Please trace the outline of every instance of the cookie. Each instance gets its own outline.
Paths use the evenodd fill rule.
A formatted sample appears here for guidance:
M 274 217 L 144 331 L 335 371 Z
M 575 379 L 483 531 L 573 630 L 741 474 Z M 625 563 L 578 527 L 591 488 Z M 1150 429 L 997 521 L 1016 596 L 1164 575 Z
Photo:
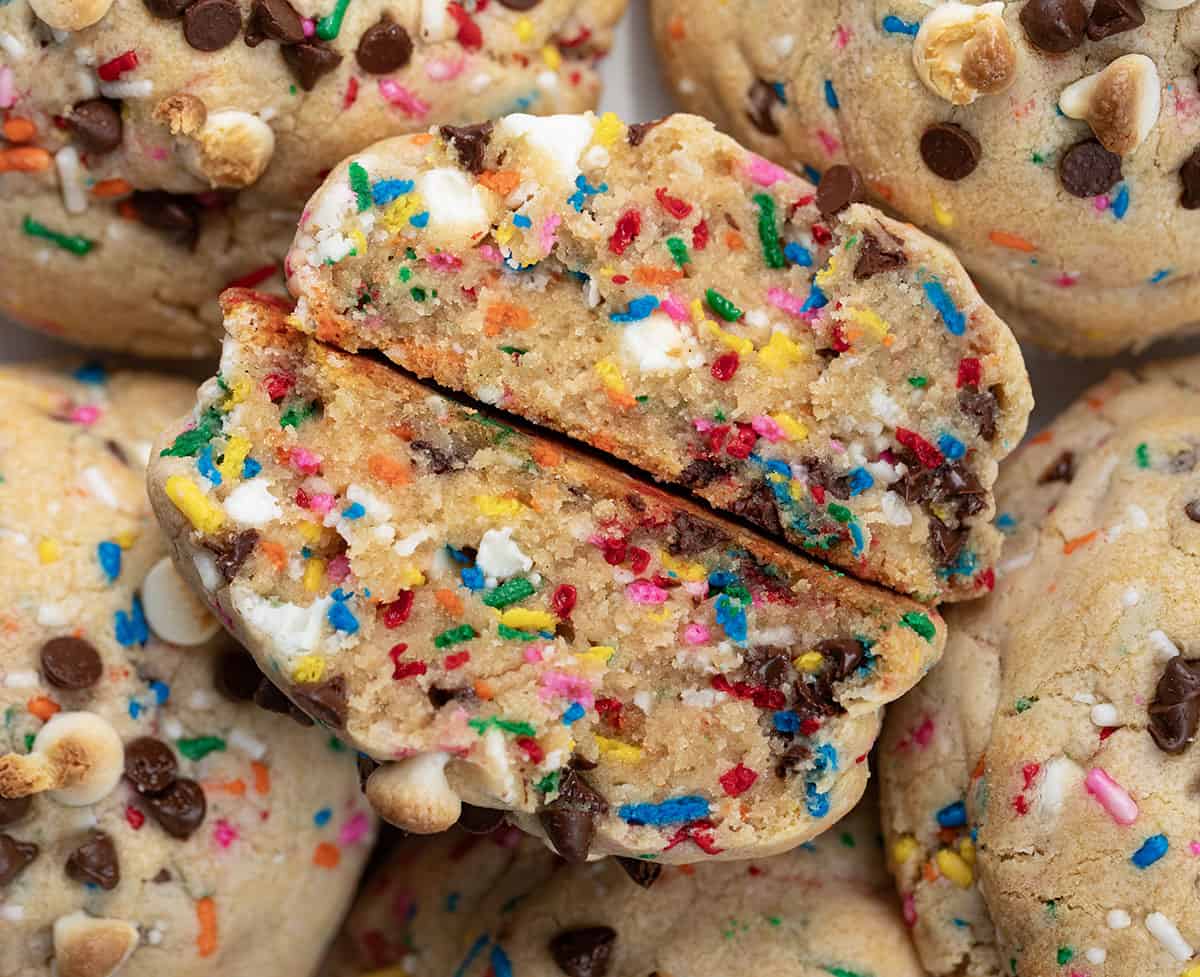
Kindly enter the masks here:
M 214 356 L 222 333 L 216 297 L 224 287 L 281 287 L 283 258 L 304 200 L 339 159 L 383 135 L 423 130 L 434 122 L 463 125 L 506 112 L 578 111 L 594 105 L 600 88 L 595 62 L 605 54 L 626 0 L 523 0 L 459 3 L 442 0 L 112 0 L 14 0 L 0 8 L 0 258 L 5 270 L 0 312 L 80 344 L 159 356 Z
M 874 200 L 951 244 L 990 301 L 1031 339 L 1056 350 L 1089 356 L 1143 347 L 1156 338 L 1194 328 L 1200 300 L 1200 97 L 1195 73 L 1200 42 L 1200 9 L 1190 0 L 1031 0 L 969 4 L 936 0 L 747 2 L 697 5 L 674 0 L 653 0 L 654 28 L 667 76 L 685 108 L 711 116 L 720 127 L 771 159 L 815 175 L 847 161 L 859 169 Z
M 923 977 L 884 870 L 875 807 L 865 802 L 838 827 L 792 853 L 752 863 L 661 868 L 634 860 L 620 864 L 611 859 L 589 865 L 566 865 L 535 844 L 501 827 L 485 838 L 455 831 L 435 839 L 414 840 L 403 846 L 373 878 L 360 897 L 327 965 L 325 977 L 408 974 L 412 977 L 482 977 L 489 972 L 524 977 L 644 977 L 649 974 L 719 977 L 735 973 L 771 974 L 775 977 L 821 977 L 870 974 L 874 977 Z
M 878 731 L 880 708 L 914 686 L 937 656 L 944 638 L 937 615 L 915 602 L 852 580 L 564 445 L 532 437 L 499 418 L 447 399 L 381 362 L 329 348 L 288 326 L 283 310 L 246 292 L 226 295 L 228 337 L 220 375 L 202 387 L 197 408 L 167 431 L 150 471 L 151 498 L 184 574 L 217 607 L 266 672 L 301 707 L 378 763 L 366 784 L 367 796 L 385 818 L 410 831 L 432 834 L 455 823 L 462 803 L 504 810 L 573 861 L 608 854 L 651 856 L 667 863 L 751 857 L 792 848 L 834 823 L 858 801 L 868 777 L 865 757 Z
M 174 571 L 145 495 L 144 468 L 151 440 L 169 416 L 191 400 L 191 386 L 184 381 L 86 366 L 72 374 L 25 364 L 0 371 L 0 699 L 0 969 L 4 977 L 130 977 L 314 973 L 352 895 L 374 832 L 374 821 L 359 792 L 353 756 L 324 733 L 262 710 L 250 701 L 263 678 L 247 654 L 232 644 Z
M 927 601 L 968 599 L 987 591 L 999 535 L 990 524 L 996 464 L 1020 440 L 1032 401 L 1020 352 L 1009 331 L 981 300 L 955 258 L 929 238 L 860 204 L 861 180 L 845 169 L 821 191 L 747 151 L 694 117 L 675 116 L 647 127 L 588 115 L 552 118 L 509 117 L 468 137 L 451 132 L 381 143 L 345 161 L 310 201 L 288 261 L 301 327 L 349 349 L 378 349 L 407 370 L 583 440 L 854 573 Z
M 925 965 L 932 975 L 1059 977 L 1065 973 L 1170 977 L 1196 973 L 1200 918 L 1196 903 L 1193 798 L 1199 629 L 1192 586 L 1200 567 L 1200 390 L 1195 381 L 1197 359 L 1153 364 L 1135 374 L 1118 373 L 1092 390 L 1010 460 L 996 485 L 1001 524 L 1008 534 L 994 595 L 947 616 L 950 636 L 945 659 L 919 688 L 890 711 L 878 759 L 883 789 L 884 823 L 898 884 Z

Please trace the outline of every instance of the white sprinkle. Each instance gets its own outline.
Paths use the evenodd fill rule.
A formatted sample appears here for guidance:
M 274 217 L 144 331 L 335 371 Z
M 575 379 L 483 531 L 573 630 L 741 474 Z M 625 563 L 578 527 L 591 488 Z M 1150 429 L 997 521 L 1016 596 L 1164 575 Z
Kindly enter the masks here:
M 80 477 L 86 490 L 101 502 L 111 508 L 119 508 L 120 500 L 108 480 L 96 466 L 89 466 L 82 471 Z
M 906 526 L 911 524 L 913 519 L 911 511 L 906 503 L 900 495 L 893 491 L 886 491 L 880 498 L 881 513 L 888 524 L 895 526 Z
M 1131 526 L 1135 530 L 1143 530 L 1149 527 L 1150 523 L 1148 515 L 1143 508 L 1138 505 L 1130 503 L 1127 508 L 1127 517 Z
M 1154 652 L 1160 659 L 1168 660 L 1181 654 L 1179 649 L 1162 629 L 1154 629 L 1148 634 L 1147 638 Z
M 1044 816 L 1054 818 L 1061 812 L 1064 798 L 1072 792 L 1072 784 L 1081 784 L 1084 778 L 1083 770 L 1070 757 L 1058 756 L 1044 764 L 1038 784 L 1036 801 L 1039 812 Z
M 210 691 L 205 688 L 198 688 L 193 690 L 188 698 L 187 703 L 189 708 L 196 711 L 207 711 L 212 708 L 214 700 Z
M 427 528 L 421 528 L 396 542 L 393 547 L 395 553 L 403 557 L 411 556 L 415 552 L 422 542 L 433 538 L 433 533 Z
M 772 41 L 772 45 L 779 56 L 784 57 L 788 56 L 794 48 L 795 40 L 794 35 L 786 34 L 775 37 Z
M 182 737 L 184 731 L 182 725 L 179 720 L 173 717 L 166 717 L 162 723 L 162 729 L 168 739 L 178 739 Z
M 229 494 L 225 502 L 225 510 L 232 519 L 241 524 L 254 527 L 260 527 L 282 516 L 282 510 L 270 492 L 270 480 L 263 478 L 256 478 L 241 484 Z
M 55 161 L 64 208 L 69 214 L 81 214 L 87 211 L 87 197 L 80 180 L 81 169 L 78 151 L 74 145 L 66 145 L 55 154 Z
M 39 625 L 49 628 L 58 628 L 63 627 L 70 621 L 67 610 L 64 604 L 44 604 L 39 606 L 37 613 L 37 621 Z
M 535 82 L 538 88 L 544 91 L 555 91 L 559 85 L 559 79 L 557 74 L 553 70 L 545 69 L 538 73 L 536 77 Z
M 640 372 L 676 371 L 684 368 L 693 354 L 697 351 L 689 333 L 682 331 L 668 315 L 653 312 L 647 319 L 627 324 L 620 331 L 620 349 L 624 360 L 635 365 Z
M 1109 928 L 1115 930 L 1119 930 L 1127 928 L 1131 925 L 1131 917 L 1126 911 L 1119 909 L 1112 909 L 1107 914 L 1106 922 Z
M 234 727 L 227 736 L 228 743 L 255 760 L 259 760 L 267 753 L 267 745 L 247 732 L 238 727 Z
M 494 385 L 483 385 L 478 388 L 477 393 L 478 398 L 485 403 L 493 405 L 498 404 L 503 397 L 504 391 L 502 387 Z
M 511 540 L 512 530 L 509 526 L 499 530 L 490 529 L 485 532 L 479 544 L 476 563 L 486 576 L 501 580 L 532 569 L 533 565 L 532 559 L 522 552 L 517 544 Z
M 889 426 L 896 426 L 903 419 L 903 413 L 898 403 L 880 387 L 876 387 L 870 392 L 869 399 L 870 409 L 875 416 Z
M 364 508 L 367 515 L 375 522 L 385 522 L 392 518 L 393 512 L 393 507 L 381 499 L 368 489 L 353 482 L 347 489 L 346 496 L 351 502 L 361 504 Z
M 1105 963 L 1107 956 L 1107 952 L 1104 948 L 1094 947 L 1088 949 L 1085 954 L 1089 962 L 1095 965 L 1099 965 Z
M 634 704 L 645 713 L 649 715 L 653 709 L 654 705 L 654 697 L 652 693 L 642 690 L 634 694 Z
M 685 79 L 680 79 L 677 86 L 680 93 L 687 95 L 693 94 L 697 89 L 696 83 L 691 78 L 683 78 Z
M 711 708 L 726 698 L 726 694 L 712 689 L 686 689 L 681 691 L 680 698 L 684 705 L 694 708 L 707 709 Z
M 99 87 L 101 94 L 108 98 L 121 100 L 126 99 L 149 98 L 153 93 L 153 83 L 150 79 L 108 82 L 100 82 Z
M 0 45 L 11 58 L 15 60 L 19 59 L 25 54 L 25 46 L 20 40 L 10 33 L 4 32 L 0 34 Z
M 1179 961 L 1188 961 L 1194 954 L 1194 949 L 1182 936 L 1173 922 L 1161 912 L 1152 912 L 1146 917 L 1145 924 L 1147 929 L 1163 946 L 1170 953 Z
M 1093 694 L 1089 693 L 1077 693 L 1072 696 L 1072 701 L 1082 704 L 1091 705 L 1096 704 L 1097 700 Z
M 1091 712 L 1091 720 L 1096 726 L 1104 728 L 1119 726 L 1120 722 L 1117 708 L 1110 703 L 1099 703 L 1092 707 Z
M 472 77 L 468 83 L 468 88 L 471 94 L 478 95 L 487 89 L 492 83 L 492 79 L 490 75 L 486 73 L 481 73 Z
M 3 684 L 5 688 L 18 689 L 24 689 L 36 687 L 39 683 L 39 678 L 38 673 L 34 670 L 21 670 L 7 673 L 4 678 Z
M 1002 577 L 1008 574 L 1024 568 L 1032 563 L 1034 556 L 1033 550 L 997 564 L 996 570 L 998 577 Z
M 1129 587 L 1123 593 L 1121 597 L 1122 606 L 1127 609 L 1137 606 L 1140 602 L 1141 598 L 1140 592 L 1135 587 Z
M 23 906 L 11 904 L 0 905 L 0 919 L 15 923 L 24 920 L 24 910 Z

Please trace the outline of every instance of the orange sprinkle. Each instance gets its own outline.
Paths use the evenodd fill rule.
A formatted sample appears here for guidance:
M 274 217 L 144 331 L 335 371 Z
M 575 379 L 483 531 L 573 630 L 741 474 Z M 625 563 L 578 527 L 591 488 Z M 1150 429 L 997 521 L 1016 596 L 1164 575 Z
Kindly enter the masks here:
M 695 866 L 690 864 L 674 866 L 681 873 L 692 877 L 695 873 Z
M 101 180 L 92 187 L 91 192 L 94 197 L 106 199 L 125 196 L 133 192 L 133 187 L 128 181 L 118 178 Z
M 495 694 L 490 685 L 485 680 L 476 680 L 474 684 L 474 689 L 475 693 L 480 699 L 487 700 L 493 699 Z
M 557 446 L 545 441 L 535 441 L 531 453 L 534 460 L 540 467 L 552 468 L 562 463 L 564 459 L 563 452 Z
M 216 952 L 218 945 L 217 920 L 216 910 L 214 901 L 209 896 L 199 900 L 196 905 L 196 913 L 199 930 L 197 937 L 197 948 L 199 956 L 203 958 L 211 956 Z
M 533 323 L 530 313 L 525 307 L 505 302 L 492 302 L 485 311 L 485 335 L 490 337 L 495 336 L 507 329 L 514 329 L 521 330 L 529 328 Z
M 123 200 L 118 203 L 117 209 L 122 218 L 131 221 L 138 221 L 139 217 L 130 200 Z
M 203 786 L 206 792 L 220 792 L 229 794 L 233 796 L 244 796 L 246 792 L 246 784 L 244 780 L 240 779 L 235 779 L 230 781 L 208 781 L 204 782 Z
M 404 485 L 410 481 L 410 475 L 408 467 L 403 461 L 386 455 L 377 453 L 371 455 L 368 459 L 368 468 L 371 475 L 377 479 L 385 482 L 390 485 Z
M 435 591 L 435 599 L 439 606 L 449 614 L 455 617 L 460 617 L 464 611 L 464 607 L 462 601 L 452 590 L 443 588 Z
M 269 767 L 257 761 L 252 761 L 251 766 L 254 776 L 254 786 L 255 792 L 261 795 L 265 795 L 269 793 L 271 788 L 271 779 Z
M 674 41 L 683 41 L 686 37 L 686 29 L 684 19 L 679 16 L 673 16 L 668 23 L 668 31 L 670 38 Z
M 28 700 L 27 707 L 28 712 L 44 722 L 48 721 L 49 719 L 61 710 L 61 706 L 51 699 L 45 696 L 37 696 Z
M 1040 444 L 1049 443 L 1053 438 L 1053 434 L 1050 430 L 1046 430 L 1039 433 L 1029 440 L 1029 444 Z
M 13 143 L 25 143 L 31 141 L 36 134 L 36 127 L 31 120 L 20 117 L 10 117 L 3 123 L 3 137 Z
M 972 780 L 976 780 L 982 777 L 985 772 L 985 755 L 981 755 L 978 760 L 976 765 L 972 773 Z
M 956 840 L 956 829 L 950 828 L 939 828 L 939 839 L 943 845 L 949 846 Z
M 743 237 L 736 231 L 730 228 L 725 235 L 725 245 L 732 251 L 741 251 L 745 247 Z
M 20 146 L 0 151 L 0 172 L 40 172 L 49 169 L 52 163 L 52 155 L 46 150 L 38 147 Z
M 591 438 L 589 443 L 598 450 L 611 453 L 616 453 L 617 446 L 614 440 L 606 434 L 600 433 L 596 433 Z
M 433 138 L 432 134 L 425 132 L 427 133 L 417 133 L 412 136 L 412 140 L 413 144 L 420 146 L 426 145 L 431 142 Z
M 931 862 L 927 862 L 922 866 L 922 870 L 925 881 L 931 883 L 936 881 L 938 877 L 937 871 Z
M 683 272 L 676 269 L 658 267 L 646 265 L 636 267 L 633 271 L 633 277 L 636 283 L 646 285 L 667 285 L 684 278 Z
M 313 863 L 317 866 L 330 869 L 334 869 L 339 865 L 341 856 L 340 850 L 335 844 L 327 842 L 323 842 L 318 844 L 314 852 Z
M 894 198 L 894 192 L 893 188 L 886 184 L 875 181 L 871 181 L 870 185 L 874 194 L 887 201 L 891 202 Z
M 1014 250 L 1030 253 L 1037 251 L 1037 246 L 1018 235 L 998 230 L 989 232 L 989 240 L 998 246 Z
M 416 431 L 412 426 L 406 423 L 401 423 L 389 429 L 392 434 L 404 441 L 408 442 L 413 440 L 416 436 Z
M 1094 410 L 1098 410 L 1102 408 L 1105 402 L 1103 398 L 1097 397 L 1088 397 L 1086 401 L 1090 408 Z
M 485 187 L 505 197 L 514 191 L 520 183 L 520 175 L 513 171 L 485 171 L 479 175 L 478 182 Z
M 1098 535 L 1098 530 L 1092 530 L 1094 531 L 1064 542 L 1063 551 L 1065 555 L 1070 555 L 1078 549 L 1093 541 Z
M 265 554 L 277 571 L 282 571 L 287 563 L 287 556 L 286 551 L 282 545 L 276 542 L 267 540 L 260 540 L 258 545 L 260 550 Z

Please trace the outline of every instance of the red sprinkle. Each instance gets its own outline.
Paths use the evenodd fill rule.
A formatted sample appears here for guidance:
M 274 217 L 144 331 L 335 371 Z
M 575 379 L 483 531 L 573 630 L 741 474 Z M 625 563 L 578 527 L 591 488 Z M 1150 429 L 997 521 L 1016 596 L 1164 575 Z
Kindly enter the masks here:
M 694 208 L 684 200 L 669 195 L 665 187 L 661 187 L 655 190 L 656 198 L 660 204 L 671 216 L 681 220 L 687 217 Z
M 293 389 L 295 382 L 294 378 L 288 374 L 278 373 L 272 373 L 267 376 L 264 385 L 269 397 L 274 402 L 279 402 Z
M 359 88 L 358 78 L 351 76 L 348 81 L 347 88 L 343 100 L 343 110 L 346 110 L 353 106 L 357 99 Z
M 531 737 L 520 737 L 516 739 L 516 744 L 521 751 L 526 755 L 530 762 L 537 764 L 541 763 L 544 759 L 545 755 L 543 750 L 535 739 Z
M 125 816 L 127 822 L 133 830 L 140 830 L 144 824 L 146 819 L 145 813 L 130 805 L 126 807 Z
M 821 729 L 821 721 L 812 717 L 807 717 L 802 720 L 800 728 L 800 732 L 803 736 L 810 737 Z
M 1013 798 L 1013 806 L 1019 816 L 1024 816 L 1028 814 L 1029 808 L 1028 802 L 1024 795 L 1018 795 Z
M 617 730 L 622 729 L 623 719 L 623 704 L 617 699 L 609 697 L 596 699 L 595 708 L 602 719 Z
M 914 452 L 923 466 L 932 469 L 938 467 L 946 461 L 941 451 L 914 431 L 903 428 L 896 428 L 896 438 L 899 443 Z
M 226 284 L 225 288 L 253 288 L 273 276 L 277 270 L 277 266 L 273 264 L 268 264 L 254 270 L 245 275 Z
M 629 210 L 619 218 L 614 231 L 609 240 L 609 250 L 614 254 L 623 255 L 628 247 L 637 237 L 641 230 L 642 223 L 640 212 L 636 210 Z
M 758 778 L 758 774 L 740 763 L 719 777 L 719 781 L 726 794 L 731 797 L 739 796 L 748 790 Z
M 713 826 L 710 820 L 702 819 L 680 827 L 666 844 L 667 851 L 690 839 L 705 853 L 711 855 L 720 854 L 722 850 L 716 847 L 712 834 Z
M 825 505 L 825 490 L 823 486 L 815 483 L 809 483 L 809 490 L 815 502 L 819 505 Z
M 444 666 L 447 671 L 452 671 L 458 669 L 470 660 L 470 653 L 466 651 L 449 655 L 443 661 Z
M 827 245 L 832 239 L 832 235 L 830 231 L 822 225 L 815 224 L 811 227 L 811 231 L 814 241 L 819 245 Z
M 724 382 L 731 380 L 736 373 L 740 362 L 738 354 L 734 351 L 730 351 L 719 356 L 712 364 L 710 369 L 713 377 L 719 381 Z
M 1022 769 L 1022 773 L 1024 781 L 1024 790 L 1028 790 L 1037 776 L 1040 770 L 1040 764 L 1036 763 L 1032 763 L 1025 765 Z
M 976 588 L 990 593 L 995 587 L 995 574 L 994 569 L 989 567 L 976 575 Z
M 631 561 L 631 568 L 635 574 L 640 574 L 645 571 L 649 564 L 651 557 L 649 552 L 639 547 L 630 547 L 628 551 L 628 556 Z
M 576 605 L 577 597 L 577 591 L 574 586 L 567 584 L 561 584 L 555 590 L 551 598 L 551 604 L 557 616 L 561 619 L 568 618 Z
M 627 542 L 623 539 L 602 538 L 599 543 L 605 562 L 613 566 L 618 566 L 625 561 L 627 553 Z
M 483 37 L 481 29 L 462 6 L 455 1 L 447 5 L 447 12 L 454 18 L 458 25 L 457 40 L 466 50 L 477 50 L 481 48 L 483 43 Z
M 748 424 L 740 423 L 737 426 L 737 431 L 726 447 L 726 453 L 732 457 L 743 460 L 747 458 L 753 449 L 758 437 L 752 426 Z
M 409 618 L 415 598 L 412 590 L 401 590 L 394 601 L 381 605 L 384 625 L 389 629 L 395 629 L 405 622 Z
M 697 250 L 703 250 L 707 247 L 709 240 L 709 229 L 706 220 L 701 220 L 694 228 L 692 234 L 692 241 L 693 247 Z
M 961 360 L 958 366 L 957 381 L 956 386 L 960 388 L 968 386 L 978 386 L 981 380 L 981 362 L 978 358 L 966 357 Z
M 561 38 L 557 40 L 558 47 L 570 49 L 582 46 L 588 42 L 592 36 L 592 32 L 588 26 L 582 26 L 578 35 L 571 39 Z
M 1104 741 L 1116 732 L 1119 727 L 1105 727 L 1100 730 L 1099 736 L 1100 742 Z
M 840 323 L 836 323 L 831 330 L 831 344 L 833 349 L 839 353 L 848 351 L 851 347 L 845 336 L 844 332 Z
M 123 73 L 137 69 L 139 62 L 135 50 L 129 50 L 102 64 L 97 69 L 97 73 L 100 79 L 107 82 L 117 81 Z
M 394 671 L 392 676 L 394 680 L 401 680 L 412 677 L 423 675 L 427 673 L 427 667 L 425 663 L 420 661 L 413 661 L 409 662 L 396 662 Z

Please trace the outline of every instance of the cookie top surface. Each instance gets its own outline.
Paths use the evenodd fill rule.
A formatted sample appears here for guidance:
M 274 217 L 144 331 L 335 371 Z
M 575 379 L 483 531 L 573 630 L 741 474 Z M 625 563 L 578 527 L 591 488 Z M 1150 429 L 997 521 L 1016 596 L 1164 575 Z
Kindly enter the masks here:
M 1196 724 L 1197 619 L 1192 584 L 1200 557 L 1200 473 L 1197 469 L 1200 391 L 1194 384 L 1195 359 L 1149 365 L 1137 374 L 1118 373 L 1094 389 L 1016 455 L 997 485 L 1002 522 L 1009 534 L 994 594 L 977 605 L 954 611 L 946 658 L 925 683 L 889 715 L 881 756 L 885 818 L 898 878 L 926 964 L 934 974 L 1006 972 L 1010 958 L 1022 975 L 1060 974 L 1066 962 L 1089 974 L 1175 975 L 1185 972 L 1200 940 L 1200 916 L 1195 907 L 1194 834 L 1190 803 Z
M 173 572 L 146 497 L 143 467 L 158 427 L 190 399 L 191 385 L 175 379 L 85 367 L 72 374 L 25 365 L 0 372 L 0 537 L 0 580 L 4 594 L 0 635 L 0 874 L 0 974 L 25 977 L 175 974 L 251 974 L 281 962 L 291 973 L 311 974 L 349 899 L 373 836 L 373 820 L 360 796 L 351 754 L 328 746 L 328 737 L 243 701 L 260 677 Z M 306 894 L 319 886 L 327 898 L 316 903 Z
M 989 297 L 1024 314 L 1026 332 L 1040 342 L 1074 353 L 1102 353 L 1142 344 L 1192 323 L 1198 296 L 1196 246 L 1200 231 L 1200 113 L 1195 73 L 1200 42 L 1200 8 L 1188 3 L 1045 0 L 973 4 L 916 0 L 710 4 L 700 8 L 673 0 L 656 0 L 654 14 L 658 42 L 673 86 L 687 108 L 707 114 L 748 145 L 782 163 L 819 172 L 847 159 L 861 170 L 876 199 L 951 244 Z

